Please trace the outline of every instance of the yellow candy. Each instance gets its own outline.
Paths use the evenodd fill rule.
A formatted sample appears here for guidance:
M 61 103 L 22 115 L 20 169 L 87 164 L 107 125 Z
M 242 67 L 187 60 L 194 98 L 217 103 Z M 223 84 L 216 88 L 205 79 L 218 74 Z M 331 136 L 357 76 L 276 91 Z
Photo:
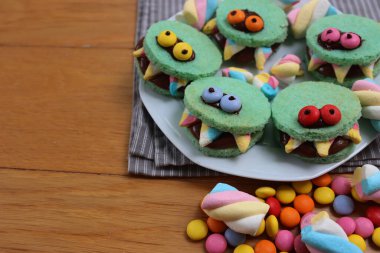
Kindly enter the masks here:
M 365 200 L 361 200 L 358 195 L 355 189 L 356 188 L 352 188 L 351 190 L 351 194 L 354 199 L 359 202 L 363 203 L 367 202 Z
M 163 47 L 170 47 L 174 45 L 177 41 L 177 37 L 175 33 L 169 30 L 165 30 L 158 35 L 157 40 L 158 44 Z
M 175 45 L 173 49 L 173 54 L 176 59 L 180 61 L 186 61 L 190 59 L 193 53 L 193 49 L 192 48 L 189 44 L 184 42 L 180 42 Z
M 277 219 L 276 216 L 272 215 L 271 215 L 267 218 L 266 223 L 266 232 L 269 237 L 274 238 L 277 234 L 279 230 L 279 224 Z
M 380 247 L 380 227 L 378 228 L 376 228 L 373 233 L 372 236 L 372 240 L 374 244 L 378 247 Z
M 314 198 L 317 203 L 325 205 L 330 204 L 334 201 L 335 197 L 335 193 L 334 192 L 331 188 L 327 187 L 320 187 L 316 189 L 314 193 Z
M 265 203 L 265 200 L 261 198 L 256 197 L 257 199 L 258 200 L 263 203 Z
M 254 249 L 249 245 L 245 244 L 242 244 L 238 246 L 238 248 L 237 246 L 233 252 L 234 253 L 254 253 Z
M 292 185 L 295 190 L 298 194 L 307 194 L 311 192 L 313 187 L 313 185 L 311 181 L 309 180 L 307 181 L 293 182 Z
M 260 198 L 265 198 L 263 199 L 276 195 L 276 190 L 270 187 L 262 187 L 258 188 L 255 192 L 256 196 Z
M 365 240 L 359 235 L 355 234 L 353 234 L 348 237 L 348 238 L 350 242 L 354 244 L 358 247 L 364 252 L 366 249 L 367 248 Z
M 276 197 L 281 203 L 285 204 L 289 204 L 295 200 L 296 194 L 293 188 L 287 185 L 281 185 L 283 186 L 279 186 L 277 190 Z
M 207 236 L 208 232 L 208 227 L 206 223 L 202 220 L 198 219 L 199 220 L 193 220 L 188 223 L 186 232 L 187 232 L 188 237 L 192 240 L 196 241 L 204 239 Z
M 265 220 L 263 219 L 258 230 L 257 231 L 255 237 L 257 237 L 263 234 L 265 230 L 266 226 Z

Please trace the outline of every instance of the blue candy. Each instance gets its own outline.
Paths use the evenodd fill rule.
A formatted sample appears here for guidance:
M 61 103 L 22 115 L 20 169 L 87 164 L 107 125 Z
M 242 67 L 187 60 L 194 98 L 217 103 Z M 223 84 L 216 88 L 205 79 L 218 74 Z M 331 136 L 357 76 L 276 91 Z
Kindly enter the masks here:
M 244 244 L 246 240 L 246 235 L 244 234 L 238 233 L 228 228 L 225 232 L 224 235 L 227 241 L 230 246 L 235 247 L 241 244 Z
M 228 113 L 233 113 L 237 112 L 241 109 L 242 105 L 240 99 L 237 97 L 233 95 L 224 95 L 220 101 L 220 108 L 224 111 Z
M 223 97 L 223 93 L 221 89 L 217 87 L 211 87 L 204 89 L 204 90 L 202 94 L 202 99 L 207 103 L 215 103 L 219 102 L 222 97 Z
M 349 215 L 352 213 L 353 213 L 355 206 L 353 199 L 351 197 L 344 195 L 340 195 L 336 197 L 333 203 L 333 207 L 335 212 L 340 215 Z

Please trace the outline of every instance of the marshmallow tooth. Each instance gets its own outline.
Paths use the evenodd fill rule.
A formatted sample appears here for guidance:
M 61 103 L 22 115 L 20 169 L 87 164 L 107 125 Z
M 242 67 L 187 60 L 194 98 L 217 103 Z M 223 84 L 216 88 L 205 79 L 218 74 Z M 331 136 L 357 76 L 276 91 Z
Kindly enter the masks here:
M 148 80 L 152 78 L 154 76 L 162 72 L 154 65 L 154 64 L 150 62 L 150 64 L 148 66 L 144 75 L 144 80 Z
M 200 120 L 195 117 L 196 116 L 191 115 L 191 114 L 187 108 L 185 108 L 181 118 L 179 122 L 179 126 L 186 127 L 190 126 Z
M 351 67 L 351 65 L 345 66 L 341 66 L 334 64 L 332 64 L 337 80 L 340 83 L 344 83 L 344 81 Z
M 366 66 L 360 66 L 361 69 L 364 74 L 367 78 L 373 79 L 374 77 L 373 73 L 374 69 L 375 63 L 372 63 Z
M 133 52 L 133 56 L 136 58 L 140 58 L 143 54 L 144 56 L 144 48 L 143 47 L 139 49 L 138 49 Z
M 234 135 L 235 140 L 239 150 L 241 151 L 239 152 L 245 153 L 249 148 L 249 147 L 251 140 L 251 134 L 247 134 L 245 135 Z
M 295 139 L 291 137 L 290 138 L 288 142 L 285 146 L 285 151 L 286 153 L 290 153 L 292 152 L 300 146 L 303 142 Z
M 169 90 L 171 94 L 171 95 L 176 96 L 178 95 L 178 91 L 181 87 L 185 87 L 187 85 L 187 81 L 176 78 L 172 76 L 170 76 L 170 81 Z
M 208 145 L 218 138 L 222 133 L 222 132 L 203 123 L 202 124 L 200 132 L 199 145 L 202 147 L 204 147 Z
M 331 147 L 334 141 L 334 139 L 327 141 L 314 142 L 314 145 L 316 149 L 319 156 L 323 157 L 327 157 L 329 154 L 330 147 Z
M 245 49 L 245 46 L 243 46 L 236 44 L 236 42 L 230 39 L 226 39 L 226 43 L 224 49 L 224 60 L 227 61 L 231 59 L 234 55 L 240 52 Z
M 252 73 L 247 70 L 242 68 L 230 67 L 222 70 L 222 76 L 229 77 L 236 79 L 241 80 L 250 84 L 252 84 L 254 77 Z
M 264 66 L 267 60 L 273 53 L 273 51 L 271 47 L 260 47 L 256 48 L 254 56 L 255 57 L 256 67 L 259 70 L 264 70 Z
M 311 56 L 308 66 L 308 70 L 310 71 L 314 71 L 316 70 L 321 66 L 326 63 L 326 62 L 322 60 L 314 54 L 311 54 Z

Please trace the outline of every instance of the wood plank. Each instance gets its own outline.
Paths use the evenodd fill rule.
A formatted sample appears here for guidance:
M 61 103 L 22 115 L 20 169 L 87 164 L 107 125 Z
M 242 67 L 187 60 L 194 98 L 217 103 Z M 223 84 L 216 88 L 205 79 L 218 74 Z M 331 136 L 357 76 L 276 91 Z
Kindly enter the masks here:
M 0 170 L 0 217 L 2 217 L 0 229 L 0 251 L 9 253 L 18 252 L 92 252 L 129 252 L 186 253 L 203 252 L 203 243 L 194 243 L 187 240 L 184 232 L 188 221 L 197 218 L 205 218 L 199 207 L 200 199 L 222 178 L 207 178 L 183 180 L 155 180 L 118 176 L 32 171 Z M 245 191 L 252 193 L 257 186 L 264 183 L 246 179 L 228 177 L 221 179 Z M 376 252 L 374 248 L 365 252 Z
M 77 171 L 82 172 L 118 174 L 125 174 L 127 169 L 126 160 L 129 135 L 130 121 L 132 110 L 132 88 L 133 76 L 131 50 L 127 49 L 83 49 L 14 47 L 12 48 L 0 48 L 0 108 L 4 108 L 0 112 L 0 167 L 47 170 Z
M 32 2 L 28 0 L 1 0 L 0 7 L 0 46 L 50 46 L 73 47 L 105 47 L 132 48 L 134 37 L 136 13 L 136 0 L 114 0 L 110 1 L 100 0 L 40 0 Z

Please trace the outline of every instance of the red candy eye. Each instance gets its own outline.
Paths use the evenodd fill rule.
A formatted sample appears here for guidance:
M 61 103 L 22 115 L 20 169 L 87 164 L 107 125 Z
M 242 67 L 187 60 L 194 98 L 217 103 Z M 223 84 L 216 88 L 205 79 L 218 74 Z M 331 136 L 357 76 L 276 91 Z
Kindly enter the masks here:
M 341 44 L 344 48 L 349 49 L 354 49 L 358 48 L 361 44 L 361 37 L 355 33 L 349 32 L 350 33 L 345 33 L 341 36 L 340 41 Z
M 323 121 L 326 125 L 332 126 L 335 125 L 339 123 L 341 119 L 341 113 L 339 109 L 336 106 L 329 104 L 324 106 L 320 109 L 320 113 Z
M 340 40 L 341 34 L 339 30 L 335 28 L 328 28 L 324 30 L 321 35 L 321 40 L 324 42 L 329 43 L 338 42 Z
M 303 108 L 302 108 L 299 113 L 298 116 L 298 120 L 301 125 L 305 127 L 309 127 L 313 125 L 319 121 L 320 117 L 320 112 L 318 108 L 314 106 L 307 106 Z

